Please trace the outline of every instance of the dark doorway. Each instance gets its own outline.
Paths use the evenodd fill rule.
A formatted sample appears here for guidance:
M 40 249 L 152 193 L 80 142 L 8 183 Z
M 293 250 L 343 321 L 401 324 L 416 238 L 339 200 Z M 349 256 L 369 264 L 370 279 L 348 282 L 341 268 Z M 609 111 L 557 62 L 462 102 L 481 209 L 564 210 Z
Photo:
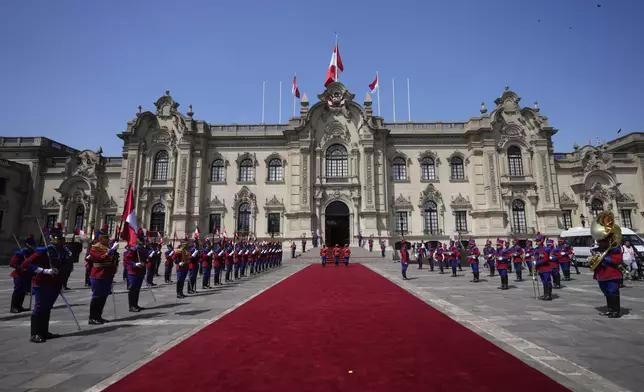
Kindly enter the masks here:
M 346 244 L 350 244 L 350 221 L 349 210 L 346 204 L 340 201 L 334 201 L 327 206 L 325 212 L 325 242 L 327 246 L 334 246 L 337 244 L 341 246 Z

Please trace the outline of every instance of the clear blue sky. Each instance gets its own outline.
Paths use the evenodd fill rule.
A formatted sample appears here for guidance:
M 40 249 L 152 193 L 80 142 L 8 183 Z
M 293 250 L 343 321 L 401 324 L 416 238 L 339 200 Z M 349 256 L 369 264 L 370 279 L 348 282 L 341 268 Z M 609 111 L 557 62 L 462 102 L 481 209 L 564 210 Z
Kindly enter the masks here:
M 0 2 L 1 83 L 0 110 L 3 114 L 0 135 L 42 135 L 80 149 L 103 147 L 107 155 L 121 155 L 121 144 L 115 133 L 123 130 L 139 104 L 151 111 L 154 101 L 168 88 L 184 112 L 193 103 L 196 118 L 213 123 L 260 122 L 262 80 L 267 81 L 266 122 L 278 122 L 278 81 L 283 81 L 283 122 L 292 112 L 290 81 L 297 71 L 300 88 L 313 102 L 321 91 L 334 40 L 334 31 L 338 31 L 345 72 L 341 79 L 361 103 L 377 69 L 380 73 L 382 114 L 388 122 L 392 119 L 392 78 L 396 78 L 397 120 L 407 119 L 405 78 L 411 78 L 412 121 L 462 121 L 479 114 L 480 101 L 484 100 L 490 110 L 506 84 L 521 97 L 525 107 L 538 99 L 542 112 L 559 131 L 555 139 L 556 151 L 570 151 L 574 142 L 614 138 L 619 127 L 624 133 L 644 130 L 644 22 L 644 0 L 488 0 L 348 1 L 85 1 L 48 1 L 4 0 Z

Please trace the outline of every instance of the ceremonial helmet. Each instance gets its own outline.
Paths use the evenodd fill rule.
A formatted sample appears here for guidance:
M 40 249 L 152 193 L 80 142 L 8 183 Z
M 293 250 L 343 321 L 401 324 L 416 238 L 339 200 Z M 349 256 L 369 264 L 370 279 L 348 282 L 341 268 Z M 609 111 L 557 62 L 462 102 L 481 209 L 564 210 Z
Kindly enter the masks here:
M 486 242 L 486 247 L 488 245 L 492 245 L 492 241 L 489 239 L 487 239 Z
M 546 242 L 546 246 L 549 247 L 555 246 L 554 245 L 554 240 L 550 238 L 547 238 L 545 242 Z
M 472 238 L 470 238 L 468 242 L 469 245 L 474 246 L 476 245 L 476 241 Z
M 559 236 L 558 237 L 558 242 L 559 244 L 563 244 L 565 241 L 563 237 Z
M 25 239 L 24 242 L 25 246 L 32 248 L 36 246 L 35 240 L 33 234 L 29 234 Z
M 598 215 L 596 219 L 592 222 L 590 230 L 592 238 L 599 242 L 608 240 L 612 243 L 621 245 L 622 235 L 621 229 L 615 222 L 615 218 L 612 212 L 604 211 Z
M 502 247 L 504 244 L 504 240 L 501 239 L 497 237 L 496 244 L 497 247 Z
M 538 243 L 540 243 L 544 241 L 544 236 L 539 232 L 537 232 L 535 236 L 535 241 Z
M 532 240 L 527 239 L 529 240 L 526 241 L 526 245 L 528 246 L 532 246 L 533 244 Z
M 49 231 L 49 237 L 50 235 L 49 242 L 52 244 L 62 244 L 64 243 L 63 238 L 63 227 L 61 222 L 58 222 L 54 228 Z

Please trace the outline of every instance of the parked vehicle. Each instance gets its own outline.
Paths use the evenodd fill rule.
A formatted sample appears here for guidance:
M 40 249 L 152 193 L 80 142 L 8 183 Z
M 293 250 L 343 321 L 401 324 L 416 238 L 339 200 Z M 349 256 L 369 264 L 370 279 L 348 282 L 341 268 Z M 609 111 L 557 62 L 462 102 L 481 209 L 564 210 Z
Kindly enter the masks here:
M 568 244 L 573 248 L 575 255 L 575 261 L 580 265 L 587 265 L 588 263 L 587 259 L 591 254 L 590 250 L 596 245 L 590 234 L 590 227 L 575 227 L 564 231 L 560 235 L 564 240 Z M 628 240 L 636 249 L 638 253 L 644 253 L 644 241 L 638 234 L 627 228 L 622 228 L 623 241 Z

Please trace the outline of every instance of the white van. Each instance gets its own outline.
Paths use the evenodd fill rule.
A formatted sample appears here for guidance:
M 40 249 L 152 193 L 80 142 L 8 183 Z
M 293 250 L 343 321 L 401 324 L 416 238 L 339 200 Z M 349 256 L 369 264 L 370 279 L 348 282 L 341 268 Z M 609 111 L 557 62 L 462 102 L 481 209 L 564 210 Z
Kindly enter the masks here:
M 575 261 L 580 265 L 588 265 L 587 259 L 591 254 L 590 249 L 595 246 L 595 240 L 590 236 L 590 227 L 576 227 L 563 231 L 560 236 L 565 239 L 563 240 L 573 248 L 575 255 Z M 631 230 L 627 228 L 622 228 L 622 233 L 623 241 L 627 240 L 640 252 L 644 253 L 644 240 Z

